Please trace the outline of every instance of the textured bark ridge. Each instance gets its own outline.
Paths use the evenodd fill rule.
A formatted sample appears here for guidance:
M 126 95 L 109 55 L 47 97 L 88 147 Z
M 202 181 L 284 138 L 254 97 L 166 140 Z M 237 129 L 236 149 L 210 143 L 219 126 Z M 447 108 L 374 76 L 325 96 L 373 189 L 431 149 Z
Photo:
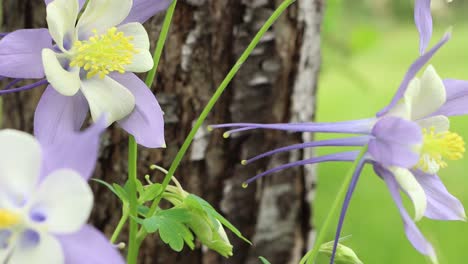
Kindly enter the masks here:
M 273 148 L 310 139 L 310 135 L 305 135 L 267 131 L 256 131 L 223 139 L 221 129 L 210 133 L 205 128 L 198 133 L 189 153 L 176 174 L 185 189 L 206 199 L 216 207 L 254 243 L 253 247 L 232 236 L 231 241 L 235 246 L 234 256 L 227 260 L 203 248 L 176 254 L 162 244 L 157 236 L 149 237 L 143 246 L 139 261 L 144 264 L 163 263 L 211 264 L 216 263 L 259 263 L 258 256 L 264 256 L 274 264 L 295 263 L 306 248 L 310 229 L 310 208 L 315 180 L 314 169 L 308 167 L 287 170 L 265 178 L 245 189 L 241 187 L 243 181 L 261 171 L 288 162 L 311 157 L 311 151 L 299 151 L 262 160 L 247 166 L 242 166 L 239 161 Z M 196 118 L 226 74 L 260 27 L 281 1 L 275 0 L 187 0 L 179 2 L 171 31 L 153 90 L 165 111 L 167 150 L 141 149 L 139 156 L 139 173 L 141 177 L 150 172 L 148 166 L 153 163 L 168 167 Z M 323 0 L 298 0 L 279 20 L 265 36 L 210 114 L 206 124 L 233 122 L 286 122 L 311 121 L 314 115 L 317 75 L 320 63 L 320 25 Z M 121 184 L 126 177 L 127 134 L 116 127 L 108 130 L 103 139 L 99 165 L 94 177 Z M 41 0 L 4 0 L 4 30 L 11 30 L 24 27 L 45 27 L 44 5 Z M 31 131 L 33 112 L 42 91 L 38 90 L 7 96 L 4 101 L 5 126 Z M 96 205 L 91 222 L 109 235 L 120 218 L 119 204 L 109 191 L 95 183 L 91 183 L 94 189 Z M 146 24 L 152 40 L 157 40 L 162 16 L 153 19 Z M 155 180 L 161 179 L 162 175 L 154 174 Z

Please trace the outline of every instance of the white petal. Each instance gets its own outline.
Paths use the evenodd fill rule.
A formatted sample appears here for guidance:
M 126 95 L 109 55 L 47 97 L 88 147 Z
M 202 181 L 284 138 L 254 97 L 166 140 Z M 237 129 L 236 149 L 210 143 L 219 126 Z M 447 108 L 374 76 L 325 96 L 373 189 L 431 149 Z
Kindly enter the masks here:
M 62 248 L 59 242 L 56 238 L 49 234 L 43 233 L 40 237 L 39 243 L 36 247 L 24 248 L 18 246 L 14 250 L 9 263 L 14 264 L 32 264 L 30 263 L 39 264 L 65 264 L 65 259 Z
M 133 4 L 132 0 L 94 0 L 89 2 L 84 12 L 80 18 L 77 25 L 78 35 L 82 38 L 86 38 L 92 35 L 92 31 L 95 30 L 100 34 L 105 32 L 110 28 L 115 26 L 121 23 L 128 15 L 131 9 Z
M 16 201 L 2 201 L 2 204 L 9 202 L 14 202 L 19 203 L 32 191 L 38 182 L 42 156 L 40 144 L 38 142 L 34 137 L 24 132 L 7 129 L 0 131 L 0 191 L 3 199 L 8 195 L 8 199 L 13 199 Z
M 394 174 L 395 178 L 399 184 L 401 189 L 410 197 L 413 203 L 415 210 L 415 221 L 419 220 L 423 217 L 426 210 L 427 204 L 427 200 L 426 195 L 424 190 L 411 172 L 407 169 L 396 167 L 390 168 L 389 170 Z
M 437 73 L 432 65 L 429 65 L 422 77 L 420 83 L 420 87 L 417 92 L 408 96 L 412 97 L 411 102 L 411 119 L 414 120 L 420 119 L 429 116 L 436 111 L 445 103 L 446 99 L 446 91 L 442 80 Z
M 37 210 L 44 214 L 46 219 L 44 223 L 47 227 L 47 230 L 54 233 L 69 234 L 78 231 L 88 220 L 93 204 L 93 194 L 87 182 L 75 171 L 67 169 L 62 169 L 54 172 L 46 177 L 39 187 L 34 197 L 33 196 L 31 206 L 32 210 Z
M 74 30 L 76 22 L 77 17 L 79 12 L 79 5 L 77 0 L 56 0 L 47 5 L 47 21 L 50 34 L 57 44 L 59 48 L 63 51 L 65 51 L 64 46 L 64 38 L 69 38 L 65 41 L 68 41 L 71 45 L 74 40 Z
M 433 128 L 436 133 L 445 132 L 449 130 L 450 126 L 450 122 L 448 118 L 446 116 L 438 115 L 439 116 L 434 116 L 416 121 L 421 128 L 424 128 L 429 129 Z
M 106 76 L 103 80 L 96 76 L 92 78 L 82 81 L 82 91 L 88 101 L 90 108 L 92 117 L 95 122 L 98 121 L 102 114 L 106 114 L 106 119 L 109 125 L 116 121 L 122 119 L 130 114 L 135 107 L 135 98 L 129 90 L 111 78 Z
M 150 46 L 149 38 L 147 33 L 144 27 L 139 23 L 135 22 L 133 23 L 129 23 L 118 27 L 118 31 L 123 32 L 125 36 L 132 36 L 133 38 L 132 43 L 138 52 L 133 58 L 132 64 L 125 66 L 125 70 L 131 72 L 145 72 L 151 70 L 154 64 L 152 56 L 149 50 Z
M 419 93 L 420 85 L 420 80 L 417 78 L 413 78 L 415 79 L 411 80 L 405 93 L 403 97 L 386 115 L 387 116 L 392 116 L 399 117 L 405 119 L 411 119 L 412 103 L 412 102 L 414 95 Z
M 59 60 L 58 55 L 53 51 L 49 49 L 44 49 L 42 52 L 42 57 L 44 65 L 45 74 L 49 82 L 57 91 L 63 95 L 67 96 L 71 96 L 76 94 L 79 90 L 81 84 L 79 74 L 79 68 L 75 67 L 70 71 L 65 70 Z

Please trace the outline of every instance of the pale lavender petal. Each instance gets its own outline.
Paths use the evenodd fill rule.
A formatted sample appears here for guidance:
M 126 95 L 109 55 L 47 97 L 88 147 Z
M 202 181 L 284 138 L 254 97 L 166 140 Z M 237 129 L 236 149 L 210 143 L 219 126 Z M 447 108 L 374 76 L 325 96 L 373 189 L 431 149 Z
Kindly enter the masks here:
M 85 4 L 86 0 L 78 0 L 80 8 Z M 45 4 L 48 5 L 49 3 L 55 1 L 53 0 L 45 0 Z M 73 0 L 71 1 L 75 1 L 77 0 Z
M 468 81 L 451 79 L 444 80 L 444 85 L 446 89 L 447 97 L 445 104 L 432 115 L 440 115 L 451 116 L 464 115 L 468 114 Z
M 383 178 L 390 192 L 392 197 L 398 208 L 401 216 L 404 223 L 405 232 L 408 239 L 410 241 L 414 248 L 418 250 L 422 254 L 430 256 L 433 260 L 437 258 L 434 250 L 431 244 L 427 241 L 409 215 L 403 205 L 399 190 L 399 186 L 397 182 L 392 173 L 382 167 L 374 166 L 375 171 L 379 176 Z
M 422 138 L 423 140 L 421 129 L 417 123 L 394 117 L 384 117 L 378 122 L 377 122 L 372 131 L 373 138 L 369 142 L 369 153 L 375 161 L 385 166 L 396 166 L 408 168 L 413 166 L 419 161 L 419 155 L 413 151 L 414 145 L 422 143 Z
M 12 78 L 35 79 L 43 78 L 45 75 L 42 60 L 42 50 L 45 48 L 52 48 L 52 39 L 47 29 L 23 29 L 10 33 L 0 40 L 0 76 L 4 76 Z
M 341 133 L 366 134 L 370 134 L 372 127 L 375 123 L 375 119 L 366 119 L 340 122 L 326 123 L 289 123 L 267 124 L 245 123 L 234 123 L 228 124 L 210 125 L 210 128 L 238 128 L 225 132 L 228 134 L 230 134 L 242 131 L 258 129 L 263 129 L 282 130 L 294 132 L 318 132 Z
M 156 98 L 149 88 L 133 73 L 128 73 L 124 74 L 112 74 L 111 77 L 131 91 L 136 100 L 135 108 L 131 114 L 122 120 L 118 121 L 119 125 L 129 133 L 134 136 L 138 144 L 150 148 L 157 148 L 165 146 L 164 131 L 164 122 L 162 110 Z
M 244 164 L 248 164 L 255 161 L 278 153 L 307 148 L 325 146 L 363 146 L 367 144 L 370 138 L 369 136 L 361 136 L 359 137 L 345 138 L 317 141 L 302 143 L 280 148 L 270 151 L 264 153 L 247 160 L 243 161 Z
M 425 191 L 427 199 L 427 208 L 425 214 L 425 216 L 432 219 L 441 220 L 465 220 L 465 212 L 464 208 L 462 204 L 457 198 L 450 194 L 440 179 L 437 175 L 433 175 L 427 174 L 419 170 L 411 170 L 416 179 Z
M 389 104 L 387 106 L 377 113 L 378 117 L 385 115 L 388 111 L 392 109 L 403 96 L 406 91 L 411 80 L 415 78 L 416 75 L 421 69 L 434 55 L 451 37 L 451 32 L 447 32 L 443 37 L 433 48 L 421 56 L 412 64 L 404 77 L 402 82 L 399 87 L 396 93 Z
M 71 131 L 79 131 L 84 122 L 88 112 L 88 105 L 86 100 L 82 94 L 78 93 L 74 96 L 64 96 L 58 93 L 53 87 L 49 85 L 43 94 L 36 109 L 34 119 L 34 134 L 42 144 L 50 144 L 55 141 L 58 136 L 69 133 Z
M 125 262 L 115 246 L 111 244 L 107 238 L 99 231 L 90 225 L 86 225 L 79 231 L 70 235 L 57 235 L 63 249 L 65 257 L 65 264 L 82 264 L 85 259 L 88 264 L 124 264 Z
M 431 0 L 416 0 L 415 3 L 414 15 L 415 23 L 419 33 L 420 39 L 420 54 L 423 54 L 427 48 L 428 45 L 432 36 L 433 26 L 431 11 Z
M 42 177 L 49 175 L 52 172 L 59 169 L 71 169 L 77 172 L 86 180 L 87 180 L 91 177 L 96 165 L 100 143 L 100 136 L 106 128 L 106 121 L 104 116 L 101 119 L 83 132 L 72 131 L 64 132 L 61 135 L 54 138 L 53 142 L 45 144 L 41 143 L 44 155 L 46 158 L 43 162 L 43 167 L 41 173 Z
M 360 151 L 350 151 L 348 152 L 344 152 L 326 155 L 298 161 L 282 165 L 266 171 L 255 176 L 247 180 L 246 183 L 248 184 L 257 180 L 258 179 L 270 174 L 289 168 L 293 167 L 306 165 L 311 164 L 315 164 L 324 162 L 339 161 L 354 161 L 358 155 Z
M 121 24 L 131 23 L 132 22 L 136 22 L 143 23 L 153 16 L 162 11 L 166 10 L 170 4 L 171 4 L 172 0 L 133 0 L 133 6 L 128 16 Z
M 335 256 L 344 221 L 352 196 L 357 185 L 357 183 L 359 179 L 363 168 L 365 164 L 366 160 L 365 158 L 361 158 L 355 169 L 344 200 L 343 203 L 341 211 L 335 236 L 333 249 L 331 257 L 330 263 L 334 263 Z

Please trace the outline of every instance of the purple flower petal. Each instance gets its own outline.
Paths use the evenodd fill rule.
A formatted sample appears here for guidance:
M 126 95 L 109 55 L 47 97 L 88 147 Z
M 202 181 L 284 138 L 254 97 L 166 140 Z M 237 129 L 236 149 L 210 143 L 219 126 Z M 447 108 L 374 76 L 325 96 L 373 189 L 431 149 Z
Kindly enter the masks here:
M 82 264 L 85 259 L 85 263 L 94 264 L 125 264 L 124 260 L 116 248 L 108 240 L 102 233 L 90 225 L 86 225 L 79 231 L 70 235 L 58 235 L 57 237 L 61 243 L 65 258 L 65 263 L 70 264 Z
M 421 143 L 423 138 L 421 129 L 418 124 L 410 121 L 395 117 L 384 117 L 376 123 L 372 131 L 373 138 L 369 141 L 369 153 L 375 161 L 384 165 L 385 166 L 397 166 L 407 168 L 414 166 L 419 160 L 419 155 L 412 150 L 413 146 Z
M 45 77 L 42 60 L 42 49 L 47 48 L 52 48 L 52 39 L 47 29 L 23 29 L 10 33 L 0 40 L 0 75 L 12 78 L 36 79 Z
M 268 124 L 246 123 L 236 123 L 213 125 L 209 126 L 212 128 L 232 128 L 236 127 L 238 128 L 225 132 L 228 134 L 236 133 L 242 131 L 252 130 L 257 129 L 264 129 L 281 130 L 295 132 L 315 132 L 338 133 L 370 134 L 372 127 L 375 122 L 375 118 L 358 120 L 338 122 L 328 123 L 286 123 Z
M 440 179 L 437 175 L 430 175 L 418 170 L 413 170 L 412 172 L 416 179 L 423 188 L 426 194 L 427 200 L 427 208 L 425 214 L 425 216 L 432 219 L 441 220 L 460 220 L 464 221 L 466 219 L 464 207 L 460 201 L 448 192 L 448 191 Z
M 135 108 L 131 114 L 118 122 L 122 128 L 126 130 L 130 134 L 134 136 L 138 144 L 142 145 L 149 148 L 157 148 L 165 146 L 164 133 L 164 124 L 163 113 L 158 103 L 156 98 L 149 88 L 138 77 L 132 73 L 127 73 L 125 74 L 111 74 L 111 78 L 120 83 L 132 92 L 135 97 L 136 103 Z
M 58 169 L 66 168 L 71 169 L 79 173 L 84 179 L 88 180 L 91 176 L 94 170 L 98 156 L 98 152 L 100 143 L 100 136 L 106 127 L 106 121 L 104 117 L 89 128 L 82 132 L 68 131 L 55 138 L 54 141 L 48 144 L 42 144 L 44 155 L 48 159 L 44 159 L 43 164 L 42 175 L 43 177 Z
M 344 152 L 326 155 L 312 158 L 298 161 L 285 164 L 266 171 L 255 176 L 251 178 L 246 181 L 247 184 L 251 183 L 267 175 L 289 168 L 311 164 L 315 164 L 324 162 L 337 161 L 354 161 L 358 155 L 360 151 L 350 151 L 348 152 Z
M 419 33 L 420 39 L 420 54 L 422 55 L 426 50 L 432 36 L 433 26 L 431 11 L 431 0 L 416 0 L 415 3 L 414 15 L 415 23 Z
M 439 115 L 452 116 L 463 115 L 468 114 L 468 81 L 451 79 L 444 80 L 444 85 L 446 89 L 447 94 L 447 98 L 445 104 L 438 110 L 432 115 Z
M 34 123 L 34 134 L 42 144 L 50 144 L 54 142 L 58 136 L 69 133 L 71 131 L 79 131 L 88 113 L 88 105 L 86 100 L 82 94 L 78 93 L 74 96 L 64 96 L 58 93 L 53 87 L 49 85 L 43 94 L 39 102 L 35 112 Z
M 120 24 L 124 24 L 134 22 L 138 22 L 143 23 L 156 14 L 162 11 L 167 9 L 170 4 L 171 4 L 172 0 L 133 0 L 133 6 L 127 18 Z
M 447 32 L 443 37 L 433 48 L 424 54 L 419 57 L 410 67 L 403 79 L 403 80 L 398 89 L 391 101 L 387 106 L 377 113 L 378 117 L 385 115 L 390 109 L 392 109 L 403 96 L 407 89 L 410 82 L 416 75 L 420 70 L 433 56 L 451 37 L 451 32 Z
M 393 175 L 387 170 L 382 167 L 378 166 L 374 166 L 374 169 L 379 176 L 383 178 L 390 192 L 392 197 L 396 204 L 400 212 L 404 225 L 406 236 L 416 250 L 417 249 L 421 253 L 430 257 L 436 264 L 436 255 L 434 250 L 431 244 L 427 241 L 409 215 L 403 205 L 399 190 L 398 184 Z
M 243 163 L 248 164 L 260 159 L 279 153 L 284 152 L 300 149 L 316 147 L 325 146 L 363 146 L 367 144 L 370 138 L 369 136 L 361 136 L 359 137 L 345 138 L 325 140 L 319 141 L 315 141 L 297 144 L 272 150 L 256 156 L 250 159 L 244 161 Z
M 335 236 L 333 249 L 331 257 L 330 263 L 334 263 L 335 256 L 344 221 L 352 196 L 357 185 L 357 183 L 360 177 L 361 173 L 366 161 L 366 157 L 362 158 L 361 159 L 356 167 L 354 172 L 345 197 L 340 214 L 339 220 Z

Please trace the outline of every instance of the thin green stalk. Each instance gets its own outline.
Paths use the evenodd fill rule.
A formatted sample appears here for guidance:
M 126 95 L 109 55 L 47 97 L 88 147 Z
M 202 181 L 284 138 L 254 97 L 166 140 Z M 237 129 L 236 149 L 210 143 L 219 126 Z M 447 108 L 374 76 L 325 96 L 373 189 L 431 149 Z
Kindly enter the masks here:
M 110 239 L 111 243 L 115 244 L 125 224 L 128 219 L 129 215 L 128 210 L 122 210 L 122 215 L 116 228 Z
M 138 216 L 137 177 L 137 157 L 138 149 L 136 141 L 134 137 L 130 135 L 129 142 L 128 167 L 128 175 L 129 183 L 128 181 L 129 197 L 129 214 L 133 216 Z M 172 19 L 176 6 L 177 0 L 174 0 L 170 7 L 168 8 L 163 25 L 155 50 L 153 57 L 154 64 L 145 81 L 145 83 L 148 87 L 152 86 L 160 60 Z M 137 238 L 138 232 L 138 224 L 134 218 L 130 218 L 130 226 L 128 246 L 127 261 L 128 264 L 136 264 L 141 243 Z M 117 231 L 122 228 L 128 218 L 128 215 L 125 219 L 123 216 L 116 230 L 112 238 L 116 239 L 120 231 Z
M 128 183 L 129 201 L 129 205 L 130 215 L 137 216 L 138 212 L 137 210 L 138 206 L 137 193 L 137 186 L 136 182 L 138 181 L 137 176 L 137 144 L 135 138 L 131 135 L 129 139 L 128 162 Z M 127 260 L 127 264 L 136 264 L 138 256 L 139 248 L 139 243 L 137 243 L 138 224 L 134 218 L 130 218 L 130 226 L 128 247 Z
M 175 172 L 186 153 L 192 142 L 195 135 L 200 128 L 217 101 L 239 70 L 243 64 L 248 58 L 263 36 L 284 11 L 297 0 L 285 0 L 275 11 L 264 24 L 238 60 L 217 89 L 200 115 L 173 161 L 162 183 L 163 190 L 165 190 Z M 148 215 L 152 215 L 156 210 L 162 197 L 160 194 L 153 202 Z M 141 229 L 137 240 L 142 241 L 146 237 L 146 233 L 144 229 Z
M 354 171 L 356 170 L 359 163 L 367 151 L 367 145 L 361 151 L 351 167 L 348 172 L 339 190 L 335 200 L 332 205 L 326 218 L 314 243 L 313 250 L 309 251 L 301 260 L 299 264 L 303 264 L 307 262 L 307 264 L 312 264 L 316 258 L 319 252 L 320 247 L 325 241 L 325 239 L 328 233 L 335 216 L 338 211 L 343 200 L 346 195 L 348 188 L 353 176 Z

